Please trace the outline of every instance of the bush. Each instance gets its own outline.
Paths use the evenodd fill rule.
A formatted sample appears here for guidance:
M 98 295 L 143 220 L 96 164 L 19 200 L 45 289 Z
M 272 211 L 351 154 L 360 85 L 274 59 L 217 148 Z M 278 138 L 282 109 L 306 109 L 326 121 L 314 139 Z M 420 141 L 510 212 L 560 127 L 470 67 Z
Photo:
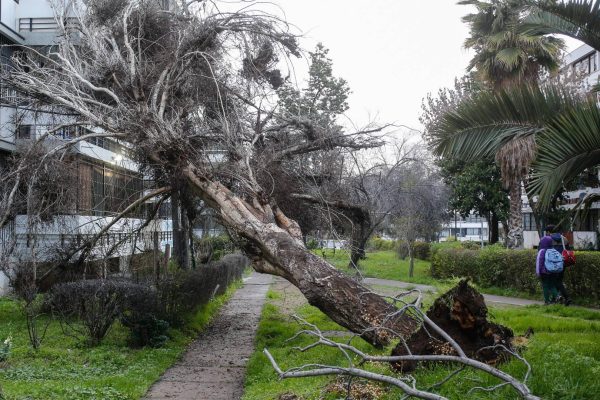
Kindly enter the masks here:
M 403 260 L 404 260 L 408 257 L 409 253 L 409 249 L 407 243 L 403 241 L 398 241 L 397 244 L 396 248 L 396 252 L 399 258 Z
M 0 342 L 0 363 L 1 363 L 7 360 L 10 354 L 10 352 L 12 345 L 12 339 L 9 335 L 1 344 Z
M 310 238 L 312 239 L 308 240 L 306 245 L 308 250 L 314 250 L 318 248 L 319 248 L 319 241 L 314 238 Z
M 429 260 L 431 255 L 431 247 L 430 243 L 424 242 L 415 242 L 414 247 L 414 254 L 415 258 L 422 260 Z
M 169 327 L 169 323 L 163 319 L 160 319 L 161 310 L 159 306 L 157 291 L 149 286 L 137 285 L 132 285 L 126 296 L 124 306 L 120 318 L 122 324 L 129 329 L 132 337 L 131 344 L 135 346 L 143 346 L 160 347 L 168 340 L 167 333 Z
M 233 252 L 235 247 L 230 238 L 226 235 L 221 235 L 217 236 L 209 236 L 198 239 L 195 240 L 195 245 L 198 262 L 202 264 L 208 263 L 219 260 L 225 255 Z
M 386 240 L 380 237 L 376 236 L 369 240 L 366 247 L 367 251 L 389 251 L 394 250 L 396 246 L 396 242 L 392 240 Z
M 54 286 L 48 294 L 47 301 L 54 314 L 69 328 L 68 332 L 77 335 L 84 335 L 92 345 L 98 344 L 106 336 L 114 321 L 122 314 L 126 302 L 127 294 L 137 289 L 138 285 L 126 281 L 106 280 L 82 280 L 74 282 L 62 283 Z M 83 327 L 79 327 L 76 321 L 80 321 Z
M 249 261 L 246 257 L 240 254 L 228 254 L 218 261 L 208 265 L 204 265 L 193 271 L 179 271 L 162 279 L 158 286 L 158 299 L 161 318 L 176 326 L 181 325 L 184 321 L 185 316 L 201 305 L 206 303 L 214 296 L 223 294 L 231 283 L 241 279 L 243 271 L 248 265 Z
M 493 286 L 527 292 L 532 294 L 540 292 L 540 284 L 535 272 L 535 263 L 537 252 L 533 250 L 512 250 L 506 249 L 499 245 L 493 245 L 477 251 L 465 249 L 451 248 L 441 248 L 434 252 L 431 268 L 432 276 L 439 279 L 455 277 L 468 277 L 478 284 L 484 286 Z M 565 274 L 565 284 L 573 296 L 589 304 L 600 305 L 600 252 L 576 252 L 577 264 L 572 267 L 568 267 Z
M 463 242 L 459 242 L 461 247 L 465 249 L 474 250 L 480 250 L 481 248 L 481 244 L 480 242 L 470 241 L 461 241 Z
M 420 242 L 418 241 L 414 243 L 414 257 L 417 259 L 426 260 L 430 260 L 431 250 L 431 245 L 426 242 Z M 398 241 L 396 245 L 396 251 L 399 258 L 403 260 L 409 256 L 409 251 L 408 244 L 403 241 Z

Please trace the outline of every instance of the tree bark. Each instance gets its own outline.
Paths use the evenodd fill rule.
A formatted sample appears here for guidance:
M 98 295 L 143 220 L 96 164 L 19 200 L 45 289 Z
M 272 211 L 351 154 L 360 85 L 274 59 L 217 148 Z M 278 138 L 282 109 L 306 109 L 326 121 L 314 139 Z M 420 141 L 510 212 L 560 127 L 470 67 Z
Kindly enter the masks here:
M 181 269 L 188 270 L 191 268 L 190 261 L 190 251 L 189 247 L 190 243 L 189 232 L 189 225 L 187 222 L 187 214 L 184 209 L 183 209 L 179 191 L 175 190 L 171 197 L 172 224 L 173 238 L 173 256 L 178 265 Z
M 411 279 L 414 275 L 414 242 L 412 242 L 408 244 L 409 258 L 409 276 Z
M 509 193 L 510 199 L 510 211 L 508 224 L 509 228 L 507 238 L 507 246 L 512 249 L 523 248 L 523 228 L 522 205 L 521 195 L 522 193 L 520 180 L 511 184 Z
M 360 269 L 359 264 L 360 260 L 364 259 L 366 254 L 365 249 L 368 241 L 372 232 L 370 228 L 370 222 L 363 223 L 364 220 L 360 221 L 356 221 L 359 227 L 354 226 L 353 230 L 351 248 L 351 255 L 350 262 L 348 268 L 351 269 Z
M 339 271 L 326 261 L 308 251 L 303 242 L 301 230 L 296 222 L 289 219 L 274 205 L 261 203 L 256 199 L 250 203 L 237 196 L 220 183 L 207 179 L 191 165 L 182 171 L 192 187 L 210 207 L 216 210 L 222 223 L 246 241 L 245 251 L 253 260 L 253 268 L 259 272 L 281 276 L 297 287 L 303 294 L 310 304 L 318 308 L 337 323 L 356 333 L 369 342 L 377 346 L 387 345 L 393 337 L 410 335 L 418 326 L 418 322 L 411 316 L 404 314 L 394 317 L 390 317 L 397 309 L 381 297 Z
M 486 216 L 486 220 L 488 223 L 488 240 L 489 244 L 494 244 L 498 242 L 499 240 L 499 232 L 498 225 L 499 221 L 497 216 L 493 211 Z

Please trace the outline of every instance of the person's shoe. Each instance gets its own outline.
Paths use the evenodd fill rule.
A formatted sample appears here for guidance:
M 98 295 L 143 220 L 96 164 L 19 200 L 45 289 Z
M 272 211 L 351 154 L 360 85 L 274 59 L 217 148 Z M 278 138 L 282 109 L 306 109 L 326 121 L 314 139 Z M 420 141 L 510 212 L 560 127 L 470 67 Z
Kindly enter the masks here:
M 568 298 L 565 298 L 563 304 L 566 306 L 570 306 L 568 305 L 572 304 L 572 300 Z

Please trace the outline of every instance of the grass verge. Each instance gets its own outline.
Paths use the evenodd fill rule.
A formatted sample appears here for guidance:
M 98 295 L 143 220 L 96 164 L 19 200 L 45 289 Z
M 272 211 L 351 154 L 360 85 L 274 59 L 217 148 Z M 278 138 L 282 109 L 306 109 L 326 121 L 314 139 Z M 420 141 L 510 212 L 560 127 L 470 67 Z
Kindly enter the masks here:
M 146 348 L 132 349 L 127 346 L 128 331 L 117 322 L 100 345 L 90 348 L 73 338 L 64 335 L 57 321 L 50 321 L 46 337 L 39 352 L 32 350 L 28 343 L 26 323 L 16 301 L 0 297 L 0 342 L 8 336 L 12 336 L 14 345 L 7 361 L 0 365 L 0 386 L 6 400 L 27 399 L 67 399 L 71 400 L 88 399 L 116 400 L 141 398 L 166 369 L 175 363 L 187 346 L 217 313 L 220 308 L 242 284 L 238 283 L 231 286 L 225 294 L 204 305 L 191 315 L 182 329 L 173 329 L 169 331 L 170 340 L 162 348 Z
M 586 400 L 595 397 L 594 393 L 600 393 L 600 382 L 597 378 L 600 368 L 600 312 L 559 306 L 546 307 L 532 306 L 515 308 L 492 308 L 490 312 L 492 320 L 510 327 L 518 334 L 522 334 L 530 327 L 535 332 L 522 352 L 531 365 L 533 372 L 528 384 L 535 394 L 547 400 Z M 258 331 L 257 350 L 250 359 L 246 381 L 246 392 L 242 400 L 259 400 L 276 399 L 282 394 L 291 392 L 303 400 L 331 400 L 345 398 L 344 394 L 332 390 L 336 377 L 315 377 L 280 381 L 261 350 L 268 348 L 284 369 L 311 363 L 346 366 L 348 362 L 342 354 L 334 349 L 318 347 L 305 352 L 296 351 L 293 346 L 305 346 L 311 343 L 310 338 L 302 337 L 291 342 L 285 342 L 301 328 L 289 317 L 295 313 L 317 325 L 323 330 L 336 330 L 341 329 L 317 309 L 304 303 L 291 301 L 289 291 L 284 294 L 279 290 L 272 290 L 269 294 L 269 302 L 264 309 Z M 518 399 L 517 394 L 509 388 L 504 388 L 492 393 L 479 391 L 469 392 L 475 386 L 497 385 L 497 380 L 475 371 L 465 371 L 456 376 L 437 392 L 451 399 Z M 440 380 L 456 368 L 451 366 L 429 366 L 420 367 L 414 375 L 419 383 L 418 387 L 425 388 Z M 366 391 L 377 395 L 368 399 L 389 400 L 402 397 L 398 390 L 374 384 Z M 505 371 L 521 378 L 526 368 L 520 362 L 512 361 L 500 367 Z M 389 349 L 377 350 L 359 339 L 355 339 L 354 344 L 362 350 L 375 354 L 387 354 Z M 390 374 L 395 374 L 386 364 L 367 365 L 372 371 Z

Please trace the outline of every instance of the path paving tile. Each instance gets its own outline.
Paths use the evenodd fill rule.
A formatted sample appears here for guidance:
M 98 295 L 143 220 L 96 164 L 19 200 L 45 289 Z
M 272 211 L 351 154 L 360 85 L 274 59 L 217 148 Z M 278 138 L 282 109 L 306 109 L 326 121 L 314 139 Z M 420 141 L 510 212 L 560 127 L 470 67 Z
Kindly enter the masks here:
M 236 400 L 242 397 L 247 363 L 255 348 L 256 332 L 268 289 L 272 281 L 272 276 L 254 272 L 250 277 L 244 279 L 244 286 L 236 292 L 207 329 L 191 344 L 178 362 L 164 373 L 162 377 L 149 389 L 145 399 L 150 400 L 168 399 L 175 400 Z

